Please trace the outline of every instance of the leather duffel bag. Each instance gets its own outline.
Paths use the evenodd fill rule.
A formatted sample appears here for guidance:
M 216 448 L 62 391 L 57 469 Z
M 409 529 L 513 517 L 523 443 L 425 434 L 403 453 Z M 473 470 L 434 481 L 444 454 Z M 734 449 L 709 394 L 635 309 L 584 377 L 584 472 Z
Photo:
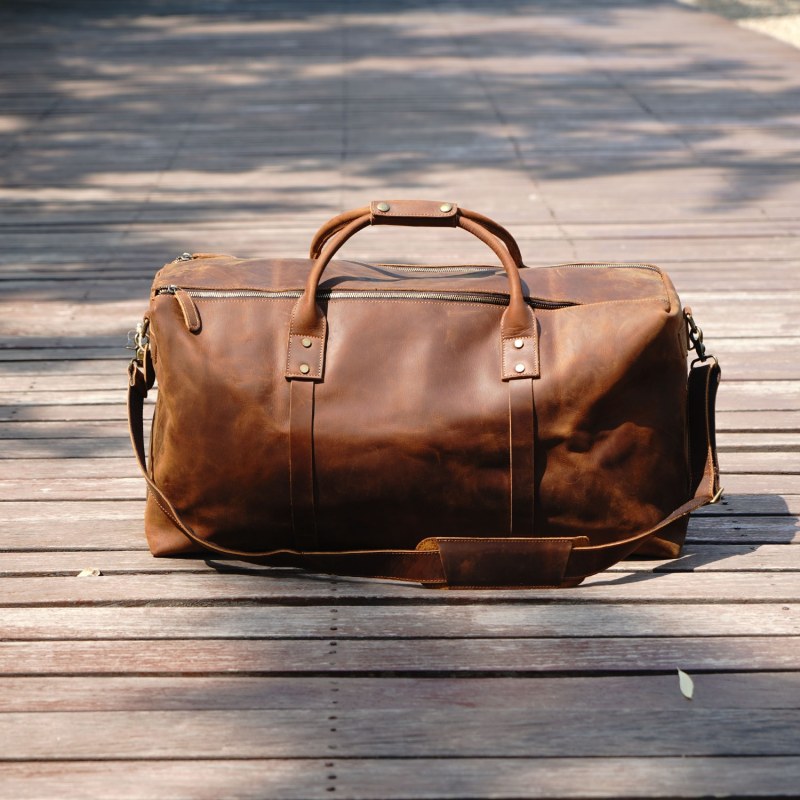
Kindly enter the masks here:
M 203 551 L 265 565 L 467 588 L 570 586 L 634 553 L 667 558 L 680 554 L 690 512 L 720 497 L 714 437 L 714 403 L 720 372 L 716 359 L 705 353 L 702 336 L 666 274 L 651 264 L 569 264 L 527 269 L 512 235 L 497 223 L 452 203 L 387 200 L 335 217 L 313 239 L 309 259 L 242 259 L 223 255 L 187 254 L 164 266 L 155 276 L 148 311 L 135 336 L 136 356 L 129 367 L 129 413 L 133 446 L 149 488 L 144 522 L 150 549 L 159 556 Z M 503 267 L 377 264 L 331 259 L 349 238 L 369 225 L 460 227 L 490 248 Z M 147 466 L 142 403 L 158 375 L 158 390 Z

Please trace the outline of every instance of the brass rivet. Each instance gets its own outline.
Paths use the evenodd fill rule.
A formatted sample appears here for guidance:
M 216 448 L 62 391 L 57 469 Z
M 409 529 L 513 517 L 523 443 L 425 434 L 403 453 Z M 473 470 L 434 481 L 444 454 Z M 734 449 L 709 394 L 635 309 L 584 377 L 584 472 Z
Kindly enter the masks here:
M 451 211 L 453 207 L 451 203 L 445 203 L 440 206 L 440 211 L 446 213 Z
M 300 365 L 299 369 L 302 374 L 306 374 L 309 373 L 310 369 L 309 365 L 304 363 Z
M 524 340 L 519 338 L 515 339 L 513 344 L 516 349 L 522 349 L 524 345 Z
M 525 371 L 525 365 L 522 363 L 517 363 L 514 368 L 517 373 L 521 373 Z
M 376 205 L 377 210 L 378 210 L 382 212 L 388 212 L 390 209 L 390 205 L 385 202 L 381 202 Z
M 303 347 L 308 348 L 312 347 L 312 341 L 309 337 L 304 337 L 301 341 Z

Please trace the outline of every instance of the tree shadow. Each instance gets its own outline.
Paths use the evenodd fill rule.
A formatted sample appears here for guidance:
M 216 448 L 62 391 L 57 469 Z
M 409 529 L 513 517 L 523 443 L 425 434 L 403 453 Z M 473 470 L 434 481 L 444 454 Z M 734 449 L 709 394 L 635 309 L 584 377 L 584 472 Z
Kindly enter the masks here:
M 337 5 L 316 2 L 230 3 L 65 3 L 47 1 L 4 3 L 0 19 L 10 38 L 0 92 L 8 102 L 0 145 L 7 158 L 2 171 L 11 230 L 3 258 L 21 270 L 56 263 L 51 243 L 59 242 L 58 260 L 75 262 L 74 277 L 121 263 L 141 273 L 157 258 L 221 236 L 240 249 L 266 240 L 250 233 L 263 219 L 273 226 L 289 219 L 316 221 L 387 188 L 409 194 L 465 194 L 457 199 L 479 206 L 488 174 L 512 183 L 514 214 L 525 220 L 568 218 L 571 204 L 593 185 L 630 209 L 649 201 L 683 215 L 694 209 L 713 216 L 731 203 L 752 205 L 782 197 L 794 180 L 789 165 L 800 159 L 793 124 L 799 89 L 782 79 L 783 71 L 747 57 L 705 52 L 677 41 L 620 41 L 637 3 L 505 2 L 502 15 L 488 0 L 436 7 L 421 23 L 404 12 L 419 12 L 420 3 Z M 635 200 L 625 184 L 632 176 L 645 176 L 654 190 Z M 703 189 L 687 195 L 681 185 L 692 171 L 710 176 Z M 648 14 L 672 7 L 670 3 L 649 3 Z

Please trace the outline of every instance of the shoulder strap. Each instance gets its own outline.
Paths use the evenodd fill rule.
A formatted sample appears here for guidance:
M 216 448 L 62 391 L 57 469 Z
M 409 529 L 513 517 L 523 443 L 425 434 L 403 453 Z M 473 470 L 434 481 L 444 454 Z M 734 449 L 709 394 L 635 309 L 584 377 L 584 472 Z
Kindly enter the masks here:
M 717 501 L 721 495 L 714 434 L 714 412 L 720 369 L 716 359 L 709 357 L 691 368 L 688 384 L 688 402 L 690 457 L 694 496 L 652 527 L 624 540 L 593 546 L 585 536 L 558 538 L 498 538 L 432 537 L 422 539 L 414 550 L 367 550 L 338 552 L 281 550 L 250 552 L 226 548 L 197 536 L 149 475 L 146 463 L 143 423 L 144 400 L 153 381 L 152 371 L 145 372 L 134 359 L 129 367 L 128 412 L 131 441 L 142 473 L 154 498 L 179 530 L 197 545 L 217 555 L 266 566 L 293 567 L 324 573 L 412 582 L 438 588 L 542 588 L 575 586 L 588 576 L 604 570 L 634 552 L 647 540 L 674 522 L 706 504 Z

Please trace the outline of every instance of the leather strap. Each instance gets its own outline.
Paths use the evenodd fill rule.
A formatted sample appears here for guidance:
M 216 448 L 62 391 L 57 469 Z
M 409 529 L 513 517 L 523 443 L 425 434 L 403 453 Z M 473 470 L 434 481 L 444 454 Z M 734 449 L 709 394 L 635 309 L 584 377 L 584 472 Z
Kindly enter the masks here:
M 133 361 L 129 368 L 128 411 L 131 440 L 142 473 L 153 496 L 173 523 L 193 542 L 215 554 L 273 567 L 295 567 L 324 573 L 415 582 L 434 587 L 538 587 L 575 586 L 588 576 L 604 570 L 632 553 L 647 540 L 676 520 L 717 499 L 721 494 L 713 433 L 714 404 L 721 371 L 715 359 L 711 358 L 691 370 L 688 387 L 690 437 L 694 452 L 705 452 L 705 459 L 694 496 L 652 527 L 624 540 L 591 547 L 586 537 L 540 538 L 484 538 L 435 537 L 422 540 L 415 550 L 388 550 L 335 552 L 274 550 L 253 553 L 226 548 L 199 538 L 184 521 L 150 476 L 146 464 L 143 424 L 143 408 L 149 385 L 144 371 Z M 509 567 L 523 561 L 525 569 Z
M 535 414 L 533 395 L 533 380 L 508 381 L 509 396 L 510 480 L 511 493 L 510 504 L 511 513 L 510 536 L 515 537 L 526 537 L 532 535 L 534 528 L 534 490 L 535 486 L 534 465 L 534 436 Z
M 291 517 L 295 545 L 298 550 L 314 550 L 317 546 L 314 488 L 314 455 L 313 432 L 314 402 L 315 383 L 311 381 L 303 381 L 291 380 L 290 386 L 289 470 Z

